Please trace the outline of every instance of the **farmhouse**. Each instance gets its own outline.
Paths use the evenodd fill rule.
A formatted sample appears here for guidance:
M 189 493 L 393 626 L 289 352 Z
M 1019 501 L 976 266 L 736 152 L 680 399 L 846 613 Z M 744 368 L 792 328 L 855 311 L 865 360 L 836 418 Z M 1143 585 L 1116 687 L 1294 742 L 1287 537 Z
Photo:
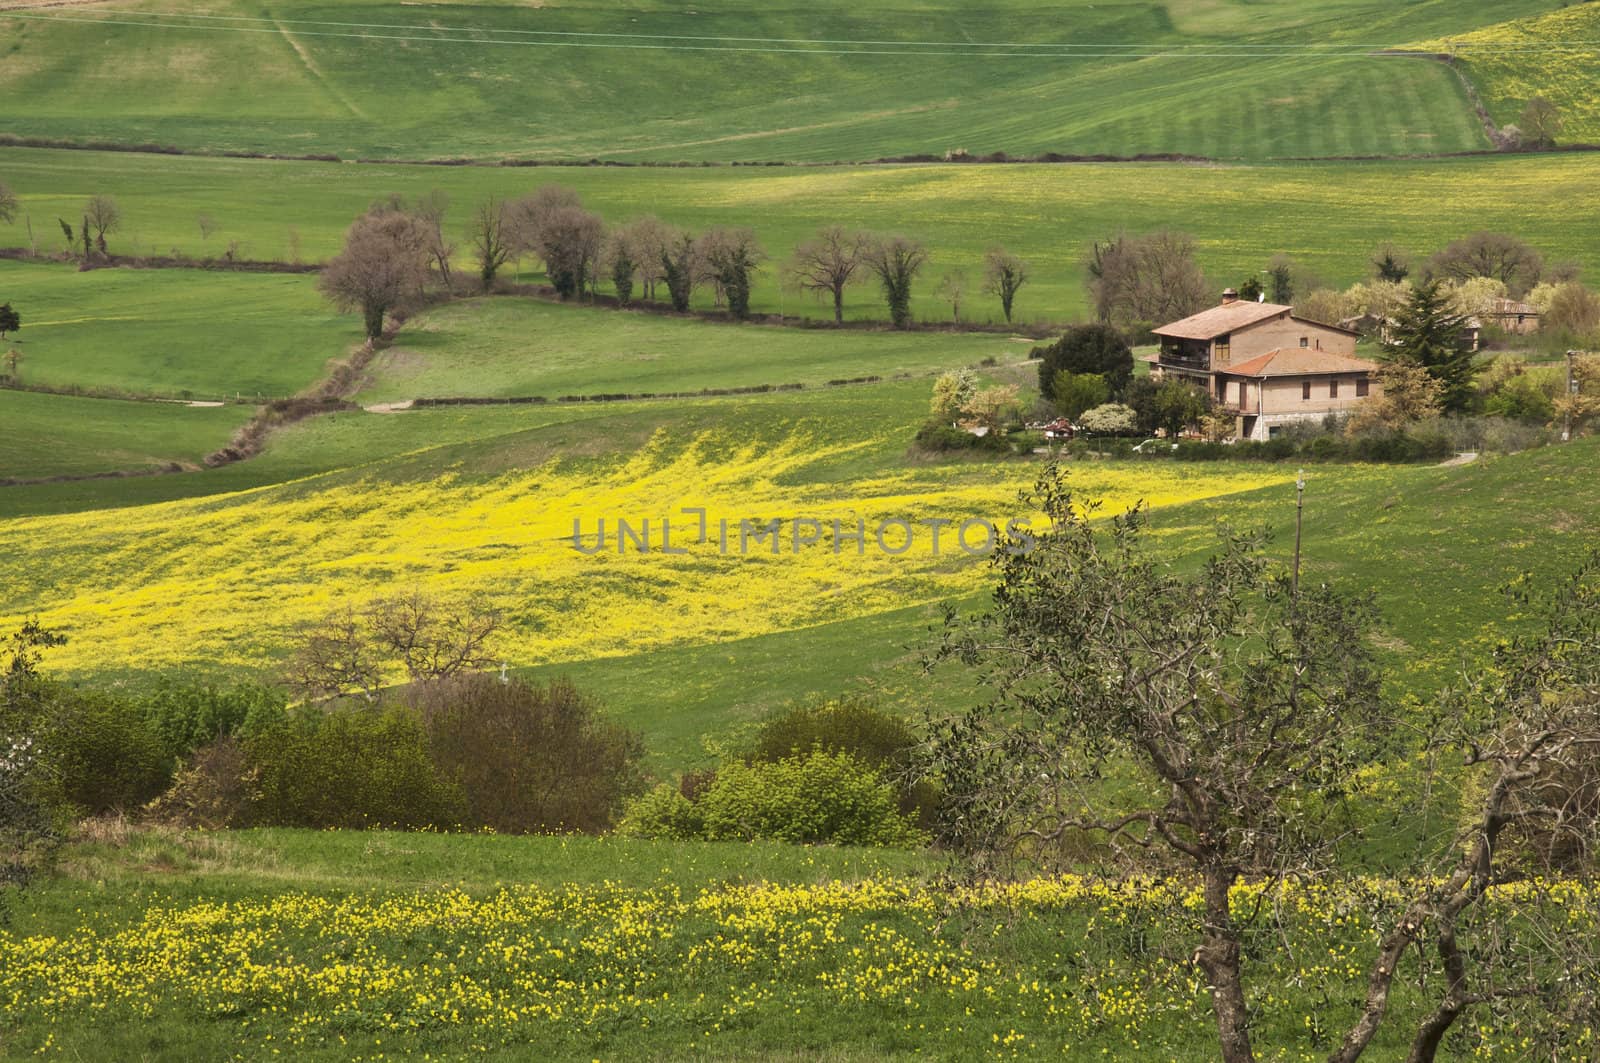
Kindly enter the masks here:
M 1218 407 L 1235 412 L 1239 438 L 1268 440 L 1286 424 L 1347 411 L 1373 394 L 1375 364 L 1355 357 L 1356 331 L 1297 318 L 1291 306 L 1241 300 L 1233 289 L 1226 290 L 1221 305 L 1154 330 L 1161 344 L 1152 366 L 1154 375 L 1183 377 L 1209 393 Z
M 1541 316 L 1537 308 L 1528 303 L 1507 298 L 1499 298 L 1494 301 L 1484 316 L 1487 324 L 1493 325 L 1508 335 L 1529 335 L 1537 330 Z

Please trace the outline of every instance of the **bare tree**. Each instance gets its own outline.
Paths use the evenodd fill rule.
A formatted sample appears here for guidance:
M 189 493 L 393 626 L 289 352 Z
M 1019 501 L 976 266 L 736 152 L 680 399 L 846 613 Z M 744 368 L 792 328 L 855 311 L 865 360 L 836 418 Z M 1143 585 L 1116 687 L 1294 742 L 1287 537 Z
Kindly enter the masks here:
M 1521 113 L 1519 121 L 1524 143 L 1531 147 L 1548 149 L 1554 146 L 1564 124 L 1558 107 L 1545 97 L 1534 97 L 1528 101 Z
M 513 254 L 516 242 L 512 230 L 512 207 L 499 198 L 491 198 L 476 208 L 468 232 L 468 237 L 478 264 L 480 282 L 485 292 L 491 290 L 498 272 Z
M 968 283 L 966 274 L 958 269 L 945 272 L 941 277 L 935 293 L 951 306 L 953 322 L 961 322 L 961 309 L 967 293 Z
M 210 214 L 202 212 L 196 215 L 196 222 L 203 241 L 208 240 L 211 235 L 217 230 L 217 224 L 214 218 Z
M 1430 270 L 1435 276 L 1460 281 L 1478 277 L 1490 277 L 1502 281 L 1514 296 L 1520 296 L 1539 282 L 1543 268 L 1543 257 L 1538 251 L 1517 237 L 1501 233 L 1479 232 L 1452 243 L 1435 255 L 1430 262 Z
M 863 233 L 847 230 L 840 224 L 823 227 L 814 237 L 797 246 L 789 272 L 796 284 L 803 290 L 832 295 L 835 323 L 842 323 L 844 290 L 860 266 L 870 245 L 870 239 Z
M 874 239 L 864 257 L 867 266 L 880 279 L 894 328 L 907 329 L 911 323 L 911 288 L 915 278 L 931 257 L 922 243 L 902 235 L 890 235 Z
M 363 607 L 344 606 L 306 630 L 289 667 L 289 682 L 302 696 L 312 700 L 349 696 L 374 699 L 395 670 L 402 670 L 410 682 L 447 679 L 490 667 L 498 660 L 492 641 L 501 624 L 498 614 L 474 604 L 446 605 L 415 591 L 409 595 L 376 600 Z
M 988 251 L 985 258 L 985 272 L 984 291 L 995 295 L 1000 299 L 1005 320 L 1008 324 L 1012 319 L 1013 302 L 1017 292 L 1028 281 L 1028 263 L 999 246 Z
M 113 198 L 105 195 L 96 195 L 89 200 L 86 206 L 85 221 L 88 227 L 94 232 L 96 247 L 102 255 L 107 253 L 107 235 L 120 227 L 121 218 L 120 209 Z
M 663 261 L 671 231 L 661 220 L 653 216 L 646 216 L 628 223 L 618 230 L 618 236 L 626 245 L 630 256 L 635 266 L 638 280 L 643 287 L 645 299 L 656 299 L 656 286 L 665 279 Z
M 452 288 L 451 260 L 456 252 L 455 244 L 445 235 L 445 219 L 448 212 L 449 202 L 448 194 L 444 190 L 436 188 L 417 198 L 411 210 L 427 236 L 430 255 L 447 290 Z
M 582 208 L 581 199 L 575 191 L 563 185 L 547 184 L 538 188 L 532 193 L 514 202 L 511 215 L 513 255 L 533 254 L 542 256 L 542 250 L 546 237 L 546 228 L 557 213 L 570 208 Z
M 343 311 L 359 310 L 363 316 L 366 336 L 370 342 L 381 338 L 387 313 L 411 303 L 425 287 L 428 277 L 428 237 L 414 218 L 405 213 L 388 211 L 362 216 L 347 229 L 344 249 L 323 268 L 318 282 L 320 290 Z
M 699 238 L 697 254 L 710 278 L 727 301 L 729 312 L 736 319 L 748 318 L 752 274 L 767 257 L 753 231 L 747 228 L 714 227 Z
M 0 221 L 9 224 L 14 223 L 18 208 L 18 199 L 11 187 L 4 182 L 0 182 Z
M 1119 236 L 1110 241 L 1092 244 L 1086 267 L 1090 291 L 1101 321 L 1127 329 L 1143 328 L 1189 316 L 1211 302 L 1208 284 L 1196 261 L 1193 237 L 1178 232 L 1166 230 L 1139 237 Z

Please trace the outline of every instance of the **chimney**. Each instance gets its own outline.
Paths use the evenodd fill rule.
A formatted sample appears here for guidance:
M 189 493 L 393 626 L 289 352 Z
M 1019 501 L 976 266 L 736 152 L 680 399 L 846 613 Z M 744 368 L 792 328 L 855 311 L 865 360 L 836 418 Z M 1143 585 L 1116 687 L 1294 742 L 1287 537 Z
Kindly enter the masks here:
M 1224 290 L 1222 294 L 1222 305 L 1227 305 L 1239 301 L 1239 294 L 1237 290 L 1231 287 Z

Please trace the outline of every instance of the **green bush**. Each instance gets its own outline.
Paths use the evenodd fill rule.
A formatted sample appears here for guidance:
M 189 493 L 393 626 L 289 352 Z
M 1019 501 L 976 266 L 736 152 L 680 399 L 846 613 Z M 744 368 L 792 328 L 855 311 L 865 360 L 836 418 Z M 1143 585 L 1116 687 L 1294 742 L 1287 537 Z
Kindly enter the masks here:
M 932 782 L 911 780 L 913 755 L 921 738 L 906 719 L 883 711 L 864 699 L 845 698 L 795 706 L 772 718 L 762 726 L 749 753 L 749 759 L 770 762 L 817 750 L 848 753 L 878 772 L 880 776 L 896 788 L 900 810 L 920 826 L 930 825 L 938 794 Z
M 597 833 L 612 827 L 627 798 L 641 790 L 642 739 L 634 732 L 604 718 L 599 705 L 568 682 L 558 680 L 545 687 L 518 679 L 503 683 L 494 676 L 476 675 L 421 685 L 411 695 L 422 711 L 432 763 L 463 790 L 469 823 L 507 833 L 574 831 Z
M 705 822 L 697 807 L 678 785 L 662 783 L 644 793 L 630 803 L 618 827 L 619 832 L 627 836 L 672 840 L 689 840 L 705 838 Z
M 915 445 L 920 449 L 933 452 L 978 451 L 1009 454 L 1011 450 L 1010 444 L 1002 433 L 992 431 L 982 436 L 936 421 L 930 421 L 921 427 L 915 436 Z
M 283 716 L 287 703 L 286 695 L 277 688 L 251 683 L 243 683 L 227 688 L 201 684 L 187 684 L 164 680 L 142 701 L 142 713 L 169 757 L 179 759 L 225 735 L 235 734 L 266 726 Z
M 376 827 L 449 829 L 459 826 L 466 817 L 466 802 L 460 789 L 430 760 L 428 737 L 419 711 L 398 708 L 298 709 L 244 738 L 244 762 L 254 777 L 243 825 L 358 828 Z
M 80 815 L 95 815 L 114 810 L 132 810 L 144 806 L 165 791 L 171 783 L 175 764 L 161 739 L 150 726 L 137 702 L 112 694 L 58 687 L 54 693 L 39 745 L 40 756 L 59 799 Z
M 774 762 L 736 763 L 725 765 L 694 807 L 704 822 L 704 836 L 711 840 L 777 840 L 795 843 L 830 843 L 850 845 L 908 845 L 920 838 L 913 823 L 900 811 L 897 793 L 874 769 L 848 753 L 816 750 Z

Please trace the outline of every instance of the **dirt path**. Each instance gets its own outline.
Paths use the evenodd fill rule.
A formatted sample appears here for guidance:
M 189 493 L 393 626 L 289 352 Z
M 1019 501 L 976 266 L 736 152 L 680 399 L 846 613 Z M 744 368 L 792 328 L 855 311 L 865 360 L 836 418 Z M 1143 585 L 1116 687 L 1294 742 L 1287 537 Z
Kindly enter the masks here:
M 1481 455 L 1477 452 L 1463 452 L 1441 463 L 1438 467 L 1444 468 L 1465 466 L 1478 460 Z

